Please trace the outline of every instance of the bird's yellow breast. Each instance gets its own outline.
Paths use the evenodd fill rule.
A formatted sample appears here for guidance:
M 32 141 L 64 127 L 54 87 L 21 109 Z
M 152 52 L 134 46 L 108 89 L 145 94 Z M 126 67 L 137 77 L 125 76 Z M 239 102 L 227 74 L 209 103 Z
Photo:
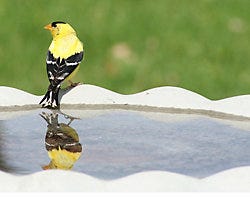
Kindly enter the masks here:
M 55 58 L 56 58 L 60 57 L 61 59 L 63 58 L 65 59 L 76 53 L 83 51 L 83 45 L 76 35 L 72 34 L 69 35 L 56 38 L 58 39 L 53 39 L 49 49 Z

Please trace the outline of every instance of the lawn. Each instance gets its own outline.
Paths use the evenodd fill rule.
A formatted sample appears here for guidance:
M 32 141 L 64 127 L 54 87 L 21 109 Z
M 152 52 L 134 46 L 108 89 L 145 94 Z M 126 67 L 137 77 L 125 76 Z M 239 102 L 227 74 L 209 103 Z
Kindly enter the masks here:
M 160 86 L 177 86 L 191 90 L 211 99 L 221 99 L 227 97 L 244 94 L 250 94 L 250 0 L 244 0 L 71 0 L 0 0 L 0 16 L 1 20 L 0 39 L 0 85 L 15 87 L 39 95 L 44 94 L 48 85 L 45 63 L 47 50 L 52 38 L 48 31 L 42 29 L 44 25 L 56 20 L 66 21 L 74 27 L 85 48 L 85 57 L 75 81 L 96 85 L 124 94 L 130 94 Z

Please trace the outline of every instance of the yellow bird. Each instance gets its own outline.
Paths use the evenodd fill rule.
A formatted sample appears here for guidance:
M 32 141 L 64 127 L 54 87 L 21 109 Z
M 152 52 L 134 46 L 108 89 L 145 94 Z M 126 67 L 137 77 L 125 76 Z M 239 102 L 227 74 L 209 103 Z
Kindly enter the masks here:
M 46 62 L 47 68 L 47 73 L 50 84 L 48 88 L 47 92 L 39 104 L 42 104 L 42 107 L 51 108 L 59 108 L 60 104 L 58 100 L 58 96 L 61 84 L 65 80 L 69 82 L 71 86 L 75 86 L 78 84 L 73 83 L 70 79 L 74 76 L 79 69 L 79 65 L 82 60 L 84 55 L 83 44 L 78 38 L 74 29 L 68 24 L 60 21 L 56 21 L 49 24 L 44 27 L 46 29 L 50 31 L 52 35 L 53 39 L 50 45 L 48 50 Z

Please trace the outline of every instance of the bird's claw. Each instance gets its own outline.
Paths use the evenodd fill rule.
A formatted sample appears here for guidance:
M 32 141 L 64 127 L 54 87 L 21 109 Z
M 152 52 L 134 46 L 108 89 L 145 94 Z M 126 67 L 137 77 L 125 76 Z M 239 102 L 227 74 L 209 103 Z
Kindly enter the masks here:
M 75 87 L 79 85 L 82 85 L 84 83 L 78 82 L 74 83 L 72 83 L 71 82 L 70 87 Z

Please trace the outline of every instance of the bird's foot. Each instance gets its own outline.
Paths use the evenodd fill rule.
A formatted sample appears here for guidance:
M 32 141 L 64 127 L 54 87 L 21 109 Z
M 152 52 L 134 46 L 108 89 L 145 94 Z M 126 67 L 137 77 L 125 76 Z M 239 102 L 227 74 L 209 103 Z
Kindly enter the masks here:
M 79 85 L 82 85 L 84 83 L 78 82 L 75 83 L 71 82 L 70 85 L 70 87 L 75 87 Z
M 80 85 L 84 84 L 80 82 L 73 83 L 75 82 L 69 81 L 70 85 L 64 89 L 66 90 L 66 91 L 71 89 L 79 85 Z

